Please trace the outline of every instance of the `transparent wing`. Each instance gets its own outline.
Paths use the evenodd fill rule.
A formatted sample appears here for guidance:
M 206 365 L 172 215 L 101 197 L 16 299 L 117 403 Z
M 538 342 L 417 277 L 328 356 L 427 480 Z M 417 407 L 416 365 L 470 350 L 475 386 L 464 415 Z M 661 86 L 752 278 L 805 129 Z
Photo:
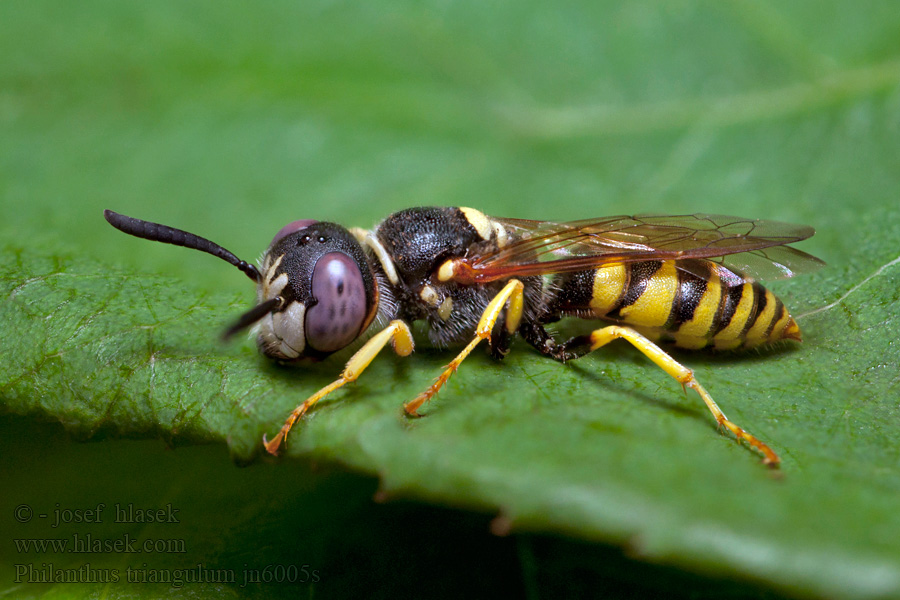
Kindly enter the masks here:
M 460 278 L 473 281 L 489 281 L 516 276 L 523 276 L 584 270 L 612 263 L 654 260 L 709 259 L 750 278 L 773 279 L 789 277 L 821 267 L 824 263 L 811 255 L 785 245 L 808 238 L 815 233 L 811 227 L 764 220 L 754 220 L 722 215 L 693 214 L 676 216 L 666 215 L 617 216 L 600 219 L 565 222 L 532 221 L 517 219 L 493 218 L 506 228 L 513 241 L 493 252 L 466 257 Z

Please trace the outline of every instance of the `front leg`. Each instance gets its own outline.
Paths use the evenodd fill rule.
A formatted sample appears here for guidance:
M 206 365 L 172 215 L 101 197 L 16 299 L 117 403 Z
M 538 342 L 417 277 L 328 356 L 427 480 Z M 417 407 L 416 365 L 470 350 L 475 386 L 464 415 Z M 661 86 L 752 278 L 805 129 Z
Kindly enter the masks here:
M 327 385 L 313 395 L 292 411 L 279 433 L 271 441 L 267 441 L 264 435 L 263 441 L 266 449 L 270 454 L 276 455 L 296 421 L 300 418 L 321 399 L 335 390 L 350 382 L 355 381 L 376 356 L 390 341 L 395 352 L 400 356 L 405 357 L 412 353 L 414 346 L 413 338 L 410 329 L 403 321 L 394 320 L 383 330 L 367 341 L 348 361 L 339 379 Z

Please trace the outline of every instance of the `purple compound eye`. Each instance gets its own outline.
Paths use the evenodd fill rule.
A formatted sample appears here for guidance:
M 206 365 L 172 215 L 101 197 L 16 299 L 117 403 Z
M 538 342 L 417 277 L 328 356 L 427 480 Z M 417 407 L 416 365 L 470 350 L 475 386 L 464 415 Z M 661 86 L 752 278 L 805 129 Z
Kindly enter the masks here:
M 279 230 L 274 237 L 270 245 L 271 246 L 283 238 L 301 229 L 308 227 L 318 221 L 315 220 L 298 220 L 290 223 Z
M 305 326 L 306 339 L 311 347 L 322 352 L 333 352 L 346 346 L 358 337 L 366 317 L 366 293 L 361 272 L 358 266 L 352 259 L 342 252 L 332 252 L 324 255 L 316 263 L 312 277 L 312 294 L 317 303 L 306 311 Z

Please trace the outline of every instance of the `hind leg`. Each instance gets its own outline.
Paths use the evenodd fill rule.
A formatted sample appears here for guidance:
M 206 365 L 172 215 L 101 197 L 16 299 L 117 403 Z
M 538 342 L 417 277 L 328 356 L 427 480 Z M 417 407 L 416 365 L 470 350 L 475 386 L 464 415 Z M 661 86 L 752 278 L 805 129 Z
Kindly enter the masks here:
M 692 371 L 678 362 L 662 349 L 650 340 L 631 328 L 615 325 L 599 328 L 588 335 L 576 337 L 562 343 L 555 342 L 542 326 L 534 326 L 522 331 L 525 338 L 541 352 L 563 362 L 576 358 L 600 348 L 617 339 L 623 339 L 629 342 L 685 388 L 689 388 L 697 392 L 713 415 L 718 425 L 727 429 L 740 441 L 745 441 L 753 448 L 762 454 L 764 463 L 773 467 L 778 465 L 780 460 L 777 454 L 766 444 L 728 419 L 706 390 L 695 378 Z

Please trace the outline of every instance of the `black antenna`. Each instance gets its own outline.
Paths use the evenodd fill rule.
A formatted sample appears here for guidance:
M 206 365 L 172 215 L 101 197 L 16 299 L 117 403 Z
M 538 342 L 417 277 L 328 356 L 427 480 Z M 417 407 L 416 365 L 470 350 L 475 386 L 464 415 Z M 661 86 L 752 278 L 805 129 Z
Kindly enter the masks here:
M 253 281 L 258 283 L 261 279 L 260 273 L 255 266 L 237 258 L 233 253 L 209 240 L 188 232 L 167 226 L 122 215 L 110 210 L 104 210 L 104 217 L 112 226 L 127 234 L 141 238 L 203 251 L 219 258 L 238 268 L 250 277 Z
M 280 309 L 284 300 L 280 297 L 276 297 L 261 303 L 243 314 L 236 322 L 223 333 L 222 339 L 226 341 L 240 331 L 252 325 L 264 317 L 269 313 Z

